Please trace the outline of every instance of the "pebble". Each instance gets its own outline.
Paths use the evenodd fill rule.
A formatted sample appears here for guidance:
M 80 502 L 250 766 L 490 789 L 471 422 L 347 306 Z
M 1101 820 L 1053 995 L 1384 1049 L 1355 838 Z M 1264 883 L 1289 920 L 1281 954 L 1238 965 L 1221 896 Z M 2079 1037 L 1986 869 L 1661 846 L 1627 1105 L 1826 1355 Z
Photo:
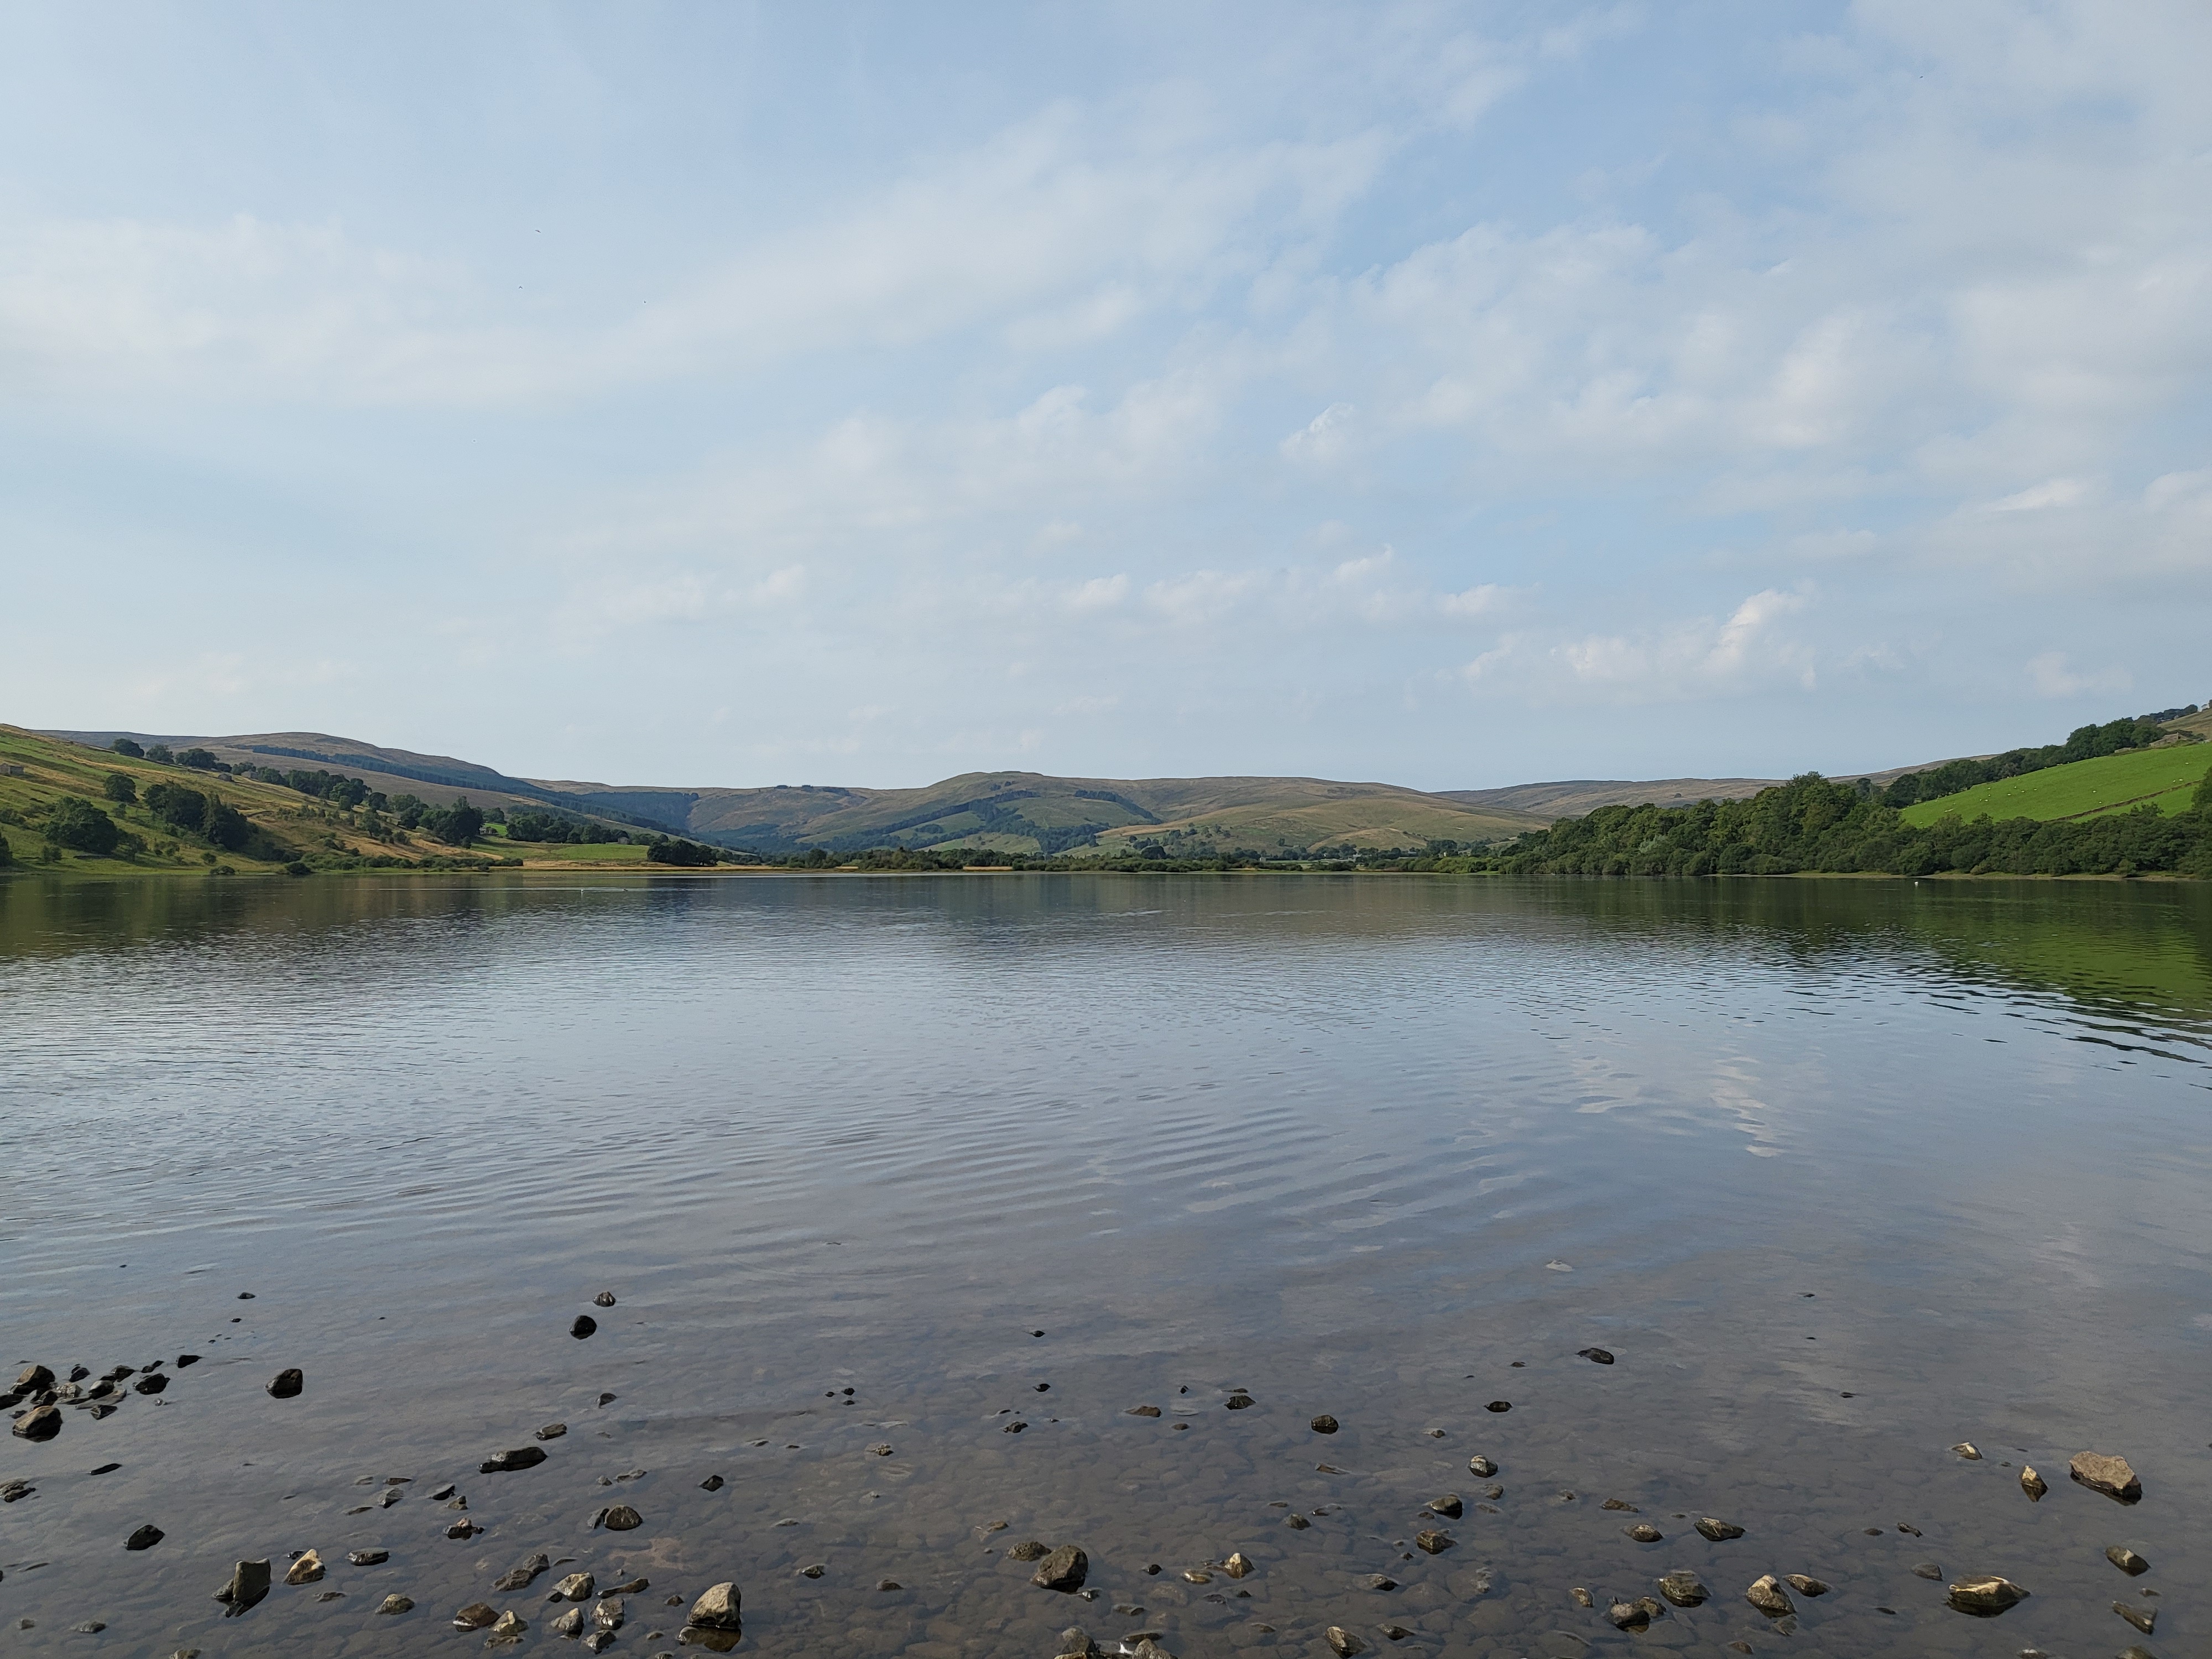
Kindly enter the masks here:
M 1200 1569 L 1186 1570 L 1182 1576 L 1187 1582 L 1195 1584 L 1206 1584 L 1212 1582 L 1212 1576 L 1210 1571 Z
M 380 1615 L 398 1615 L 405 1613 L 412 1610 L 415 1605 L 411 1599 L 403 1595 L 393 1593 L 387 1595 L 376 1611 Z
M 431 1501 L 441 1502 L 454 1497 L 456 1487 L 450 1483 L 441 1486 L 427 1494 Z
M 1342 1659 L 1348 1659 L 1366 1650 L 1365 1644 L 1356 1636 L 1340 1627 L 1329 1626 L 1325 1632 L 1325 1639 L 1331 1649 Z
M 542 1441 L 547 1441 L 564 1437 L 568 1431 L 566 1422 L 557 1422 L 546 1425 L 534 1431 L 534 1438 Z
M 201 1356 L 195 1353 L 183 1353 L 177 1356 L 174 1364 L 178 1369 L 186 1368 L 199 1362 Z
M 643 1524 L 643 1517 L 635 1509 L 627 1504 L 619 1504 L 610 1507 L 605 1512 L 602 1524 L 609 1530 L 623 1531 L 635 1529 Z
M 1025 1562 L 1042 1559 L 1051 1552 L 1049 1547 L 1040 1541 L 1031 1540 L 1022 1541 L 1010 1547 L 1006 1553 L 1008 1558 L 1017 1561 Z
M 718 1474 L 711 1474 L 700 1483 L 701 1489 L 710 1492 L 719 1491 L 726 1484 L 723 1476 Z
M 1337 1419 L 1325 1413 L 1316 1416 L 1310 1419 L 1310 1427 L 1314 1432 L 1332 1436 L 1338 1431 L 1340 1425 Z
M 1036 1587 L 1071 1593 L 1082 1586 L 1087 1575 L 1088 1556 L 1079 1547 L 1071 1544 L 1060 1547 L 1043 1559 L 1030 1582 Z
M 1498 1472 L 1498 1466 L 1486 1455 L 1479 1454 L 1470 1458 L 1468 1467 L 1471 1473 L 1485 1478 L 1495 1476 Z
M 1645 1544 L 1656 1543 L 1662 1540 L 1663 1535 L 1659 1529 L 1649 1523 L 1640 1523 L 1626 1529 L 1626 1534 L 1636 1542 Z
M 598 1328 L 597 1322 L 587 1315 L 578 1315 L 573 1323 L 570 1331 L 571 1337 L 580 1340 L 591 1337 Z
M 1818 1597 L 1829 1592 L 1832 1587 L 1824 1582 L 1808 1576 L 1795 1573 L 1784 1575 L 1784 1581 L 1792 1588 L 1809 1598 Z
M 161 1529 L 149 1523 L 139 1526 L 126 1539 L 125 1547 L 130 1551 L 143 1551 L 152 1547 L 162 1540 L 165 1534 Z
M 1439 1530 L 1423 1530 L 1416 1534 L 1415 1542 L 1418 1547 L 1428 1554 L 1436 1555 L 1454 1547 L 1455 1540 L 1448 1534 Z
M 800 1576 L 813 1579 L 820 1579 L 826 1571 L 826 1564 L 810 1564 L 800 1570 Z
M 99 1633 L 106 1628 L 104 1622 L 95 1620 L 88 1620 L 71 1628 L 75 1633 Z
M 2125 1504 L 2139 1502 L 2142 1495 L 2140 1480 L 2124 1456 L 2085 1452 L 2075 1455 L 2069 1462 L 2069 1476 L 2074 1481 L 2103 1493 Z
M 1511 1410 L 1510 1402 L 1501 1400 L 1496 1400 L 1487 1403 L 1486 1408 L 1488 1412 L 1501 1413 Z
M 1296 1530 L 1309 1529 L 1310 1522 L 1302 1514 L 1292 1513 L 1285 1517 L 1285 1524 L 1291 1528 Z
M 1603 1348 L 1592 1346 L 1577 1351 L 1579 1356 L 1599 1364 L 1610 1365 L 1615 1363 L 1615 1356 L 1610 1352 Z
M 1136 1406 L 1127 1409 L 1124 1414 L 1156 1419 L 1162 1416 L 1162 1411 L 1158 1407 L 1146 1404 Z
M 357 1566 L 367 1566 L 384 1564 L 390 1559 L 388 1551 L 380 1548 L 349 1552 L 348 1558 L 349 1564 Z
M 0 1503 L 12 1504 L 35 1492 L 36 1487 L 28 1481 L 18 1479 L 0 1483 Z M 94 1470 L 94 1474 L 106 1473 L 107 1469 Z M 108 1468 L 119 1468 L 119 1465 L 111 1465 Z
M 1372 1590 L 1382 1593 L 1391 1592 L 1399 1588 L 1398 1583 L 1386 1575 L 1378 1573 L 1370 1576 L 1364 1580 L 1364 1587 Z
M 1617 1498 L 1607 1498 L 1601 1503 L 1601 1509 L 1605 1510 L 1633 1513 L 1638 1512 L 1636 1506 Z
M 2020 1476 L 2020 1486 L 2031 1501 L 2039 1501 L 2048 1491 L 2047 1484 L 2032 1465 L 2024 1465 Z
M 1650 1615 L 1640 1601 L 1636 1602 L 1616 1601 L 1608 1607 L 1607 1617 L 1616 1627 L 1626 1632 L 1639 1632 L 1649 1627 Z
M 487 1645 L 493 1644 L 508 1644 L 519 1642 L 529 1626 L 513 1609 L 501 1613 L 490 1628 Z
M 2155 1610 L 2135 1604 L 2116 1601 L 2111 1604 L 2112 1611 L 2141 1633 L 2147 1636 L 2153 1634 L 2157 1615 Z
M 152 1396 L 161 1395 L 167 1386 L 170 1379 L 166 1373 L 156 1372 L 141 1377 L 133 1386 L 136 1391 L 142 1395 Z
M 319 1581 L 325 1576 L 325 1565 L 315 1549 L 308 1549 L 293 1562 L 285 1577 L 284 1583 L 289 1586 L 296 1586 Z
M 460 1631 L 468 1632 L 489 1626 L 497 1620 L 498 1611 L 487 1603 L 479 1601 L 463 1607 L 457 1612 L 451 1621 L 454 1628 Z
M 1224 1563 L 1224 1570 L 1232 1578 L 1242 1579 L 1255 1571 L 1254 1564 L 1240 1552 L 1233 1552 Z
M 1461 1518 L 1463 1514 L 1462 1500 L 1456 1494 L 1448 1494 L 1430 1501 L 1426 1507 L 1430 1512 L 1448 1518 Z
M 52 1370 L 43 1364 L 33 1364 L 19 1374 L 14 1388 L 20 1393 L 40 1391 L 52 1388 L 56 1381 L 55 1376 Z
M 879 1443 L 867 1447 L 869 1454 L 881 1457 L 887 1457 L 893 1455 L 894 1448 L 887 1443 Z
M 595 1630 L 583 1638 L 583 1645 L 590 1651 L 595 1654 L 602 1652 L 616 1640 L 613 1632 Z
M 1982 1461 L 1982 1455 L 1971 1442 L 1961 1442 L 1953 1445 L 1948 1449 L 1962 1461 Z
M 1695 1523 L 1696 1530 L 1708 1540 L 1716 1542 L 1736 1540 L 1745 1536 L 1745 1529 L 1740 1526 L 1711 1516 L 1702 1516 Z
M 215 1593 L 215 1599 L 228 1603 L 232 1613 L 242 1612 L 258 1602 L 267 1595 L 270 1583 L 270 1564 L 267 1559 L 236 1561 L 231 1578 Z
M 1231 1411 L 1249 1408 L 1256 1403 L 1254 1398 L 1247 1393 L 1239 1391 L 1233 1394 L 1224 1403 L 1224 1408 Z
M 536 1577 L 550 1569 L 551 1564 L 548 1556 L 542 1552 L 534 1553 L 499 1577 L 495 1583 L 494 1589 L 509 1593 L 527 1587 Z
M 601 1631 L 611 1632 L 619 1629 L 624 1621 L 626 1615 L 624 1603 L 610 1596 L 599 1601 L 592 1609 L 592 1621 L 596 1628 Z
M 1771 1574 L 1763 1576 L 1753 1583 L 1746 1592 L 1746 1599 L 1754 1608 L 1771 1619 L 1779 1619 L 1795 1613 L 1794 1604 L 1776 1577 Z
M 1394 1623 L 1380 1626 L 1381 1632 L 1389 1639 L 1394 1642 L 1403 1641 L 1415 1633 L 1411 1629 Z
M 1694 1573 L 1686 1570 L 1678 1570 L 1662 1577 L 1656 1582 L 1662 1595 L 1669 1603 L 1680 1607 L 1693 1607 L 1701 1605 L 1708 1599 L 1709 1592 Z
M 548 1455 L 540 1446 L 528 1446 L 498 1452 L 481 1463 L 478 1470 L 483 1473 L 516 1472 L 534 1467 L 545 1462 Z
M 2114 1565 L 2130 1576 L 2138 1576 L 2148 1571 L 2150 1564 L 2133 1549 L 2125 1545 L 2117 1544 L 2107 1547 L 2105 1553 L 2106 1558 Z
M 304 1374 L 299 1368 L 288 1368 L 278 1372 L 267 1386 L 266 1391 L 272 1398 L 285 1399 L 297 1397 L 304 1389 Z
M 477 1526 L 471 1520 L 465 1519 L 454 1523 L 447 1529 L 445 1535 L 449 1539 L 466 1540 L 484 1529 Z
M 902 1587 L 897 1581 L 886 1578 L 878 1581 L 875 1589 L 879 1592 L 889 1592 L 900 1590 Z
M 15 1437 L 35 1442 L 48 1441 L 58 1435 L 62 1426 L 62 1413 L 56 1406 L 42 1405 L 33 1408 L 15 1420 L 11 1431 Z
M 596 1590 L 596 1578 L 590 1571 L 579 1571 L 566 1576 L 555 1585 L 549 1596 L 549 1600 L 581 1602 L 591 1599 Z
M 574 1638 L 581 1634 L 585 1617 L 584 1611 L 580 1607 L 575 1607 L 550 1621 L 549 1627 L 555 1633 L 566 1638 Z
M 1948 1604 L 1957 1611 L 1982 1618 L 1998 1615 L 2027 1597 L 2027 1590 L 1999 1576 L 1987 1575 L 1962 1578 L 1948 1586 Z
M 1591 1592 L 1585 1587 L 1573 1587 L 1568 1593 L 1577 1607 L 1588 1609 L 1595 1607 L 1595 1599 Z
M 600 1291 L 592 1299 L 594 1304 L 602 1308 L 606 1308 L 617 1305 L 617 1298 L 611 1291 Z

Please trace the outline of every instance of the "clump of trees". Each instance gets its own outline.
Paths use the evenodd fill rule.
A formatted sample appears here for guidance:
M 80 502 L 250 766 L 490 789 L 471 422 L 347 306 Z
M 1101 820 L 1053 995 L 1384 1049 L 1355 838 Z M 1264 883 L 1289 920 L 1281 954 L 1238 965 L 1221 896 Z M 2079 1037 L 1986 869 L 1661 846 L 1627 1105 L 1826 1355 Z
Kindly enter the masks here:
M 653 842 L 647 845 L 646 858 L 648 862 L 678 867 L 713 867 L 726 857 L 720 849 L 679 839 L 664 839 Z
M 58 847 L 100 856 L 114 854 L 122 840 L 124 833 L 110 816 L 86 798 L 69 794 L 58 801 L 49 811 L 44 829 L 47 841 Z
M 1744 800 L 1703 801 L 1686 807 L 1613 805 L 1524 835 L 1494 854 L 1439 861 L 1437 867 L 1595 876 L 1778 874 L 1801 871 L 1884 872 L 1917 876 L 1947 872 L 2051 875 L 2168 872 L 2212 877 L 2212 778 L 2198 788 L 2191 811 L 2168 816 L 2152 805 L 2094 818 L 2056 821 L 1946 818 L 1925 827 L 1906 824 L 1896 809 L 1856 789 L 1809 773 Z
M 517 809 L 502 814 L 508 840 L 544 844 L 587 844 L 623 843 L 630 841 L 629 834 L 569 815 L 532 809 Z

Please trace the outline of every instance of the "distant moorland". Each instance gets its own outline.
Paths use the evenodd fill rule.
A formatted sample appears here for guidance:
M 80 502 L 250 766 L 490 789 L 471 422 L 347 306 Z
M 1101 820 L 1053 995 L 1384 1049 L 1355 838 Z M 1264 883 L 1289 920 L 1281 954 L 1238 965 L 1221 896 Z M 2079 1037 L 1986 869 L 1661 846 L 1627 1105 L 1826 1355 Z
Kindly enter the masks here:
M 1699 875 L 1810 872 L 2212 876 L 2212 713 L 2191 706 L 2078 728 L 2060 743 L 1840 779 L 1582 781 L 1432 794 L 1391 785 L 1303 778 L 1074 779 L 1020 772 L 968 774 L 916 790 L 811 786 L 684 789 L 519 778 L 474 763 L 308 732 L 199 738 L 0 728 L 0 865 L 168 874 L 606 866 L 916 871 L 957 869 L 1310 869 L 1479 874 Z

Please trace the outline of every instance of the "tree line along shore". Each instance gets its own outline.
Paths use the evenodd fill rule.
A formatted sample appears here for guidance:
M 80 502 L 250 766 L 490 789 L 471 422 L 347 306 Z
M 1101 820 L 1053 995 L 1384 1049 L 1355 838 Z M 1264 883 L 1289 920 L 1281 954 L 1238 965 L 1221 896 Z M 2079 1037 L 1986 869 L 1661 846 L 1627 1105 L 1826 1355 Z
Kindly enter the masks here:
M 378 871 L 482 871 L 608 866 L 720 872 L 1340 872 L 1680 877 L 1816 873 L 2212 878 L 2212 748 L 2172 720 L 2197 714 L 2194 707 L 2079 728 L 2063 742 L 1903 774 L 1884 787 L 1806 774 L 1745 799 L 1605 806 L 1506 840 L 1476 844 L 1440 839 L 1397 849 L 1326 845 L 1293 852 L 1233 848 L 1190 858 L 1169 838 L 1139 838 L 1116 852 L 1031 855 L 964 845 L 757 853 L 560 811 L 431 804 L 408 794 L 387 796 L 342 771 L 225 764 L 204 748 L 173 752 L 118 738 L 106 752 L 0 727 L 0 866 L 86 874 L 309 875 Z M 1975 807 L 1981 799 L 2023 801 L 2033 811 L 1999 817 Z

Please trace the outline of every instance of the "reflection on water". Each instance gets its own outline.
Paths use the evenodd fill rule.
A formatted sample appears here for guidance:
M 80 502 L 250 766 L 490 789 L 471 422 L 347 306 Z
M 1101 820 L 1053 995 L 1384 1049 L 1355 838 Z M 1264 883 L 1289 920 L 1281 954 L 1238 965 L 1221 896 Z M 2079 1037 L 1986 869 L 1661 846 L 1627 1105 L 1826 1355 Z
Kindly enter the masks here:
M 0 1474 L 36 1491 L 0 1509 L 0 1622 L 27 1650 L 405 1653 L 481 1643 L 447 1623 L 468 1601 L 516 1609 L 542 1645 L 561 1607 L 492 1582 L 534 1550 L 611 1581 L 647 1577 L 610 1651 L 673 1651 L 688 1598 L 726 1578 L 744 1590 L 747 1652 L 1051 1655 L 1071 1622 L 1105 1646 L 1154 1630 L 1174 1653 L 1316 1652 L 1325 1626 L 1420 1653 L 1563 1654 L 1745 1643 L 1807 1654 L 2093 1651 L 2134 1641 L 2113 1601 L 2157 1609 L 2154 1651 L 2191 1651 L 2212 1628 L 2187 1562 L 2206 1559 L 2207 1071 L 2212 908 L 2194 887 L 1932 882 L 1532 883 L 1370 878 L 592 878 L 0 884 L 6 1360 L 90 1370 L 203 1353 L 167 1390 L 8 1449 Z M 210 1595 L 234 1563 L 314 1547 L 331 1569 L 227 1622 Z M 1942 1573 L 2002 1572 L 2035 1593 L 1993 1626 L 1946 1610 Z M 1030 1588 L 1021 1540 L 1083 1546 L 1096 1601 Z M 1630 1636 L 1604 1615 L 1680 1567 L 1713 1592 Z M 2125 1511 L 2063 1479 L 2069 1455 L 2124 1452 L 2147 1491 Z M 1766 1571 L 1826 1581 L 1784 1632 L 1741 1599 Z M 484 1475 L 480 1462 L 559 1420 L 543 1466 Z M 2102 1555 L 2124 1539 L 2154 1564 L 2130 1580 Z M 622 1534 L 588 1524 L 615 1501 L 645 1517 Z M 308 1374 L 298 1401 L 263 1391 L 283 1365 Z M 1717 1544 L 1690 1525 L 1708 1513 L 1747 1528 Z M 2022 1461 L 2051 1480 L 2040 1504 L 2018 1489 Z

